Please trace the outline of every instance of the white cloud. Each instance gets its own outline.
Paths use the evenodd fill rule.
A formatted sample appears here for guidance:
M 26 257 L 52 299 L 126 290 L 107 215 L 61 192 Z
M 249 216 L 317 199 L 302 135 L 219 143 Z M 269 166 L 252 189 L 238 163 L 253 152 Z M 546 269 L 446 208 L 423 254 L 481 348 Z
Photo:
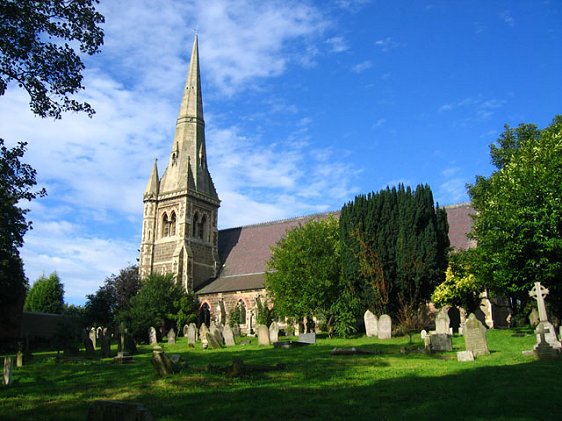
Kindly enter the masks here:
M 401 46 L 398 42 L 394 40 L 390 37 L 386 37 L 386 38 L 375 41 L 375 45 L 379 48 L 385 53 L 397 48 Z
M 330 51 L 333 52 L 338 53 L 346 51 L 349 49 L 349 45 L 348 47 L 347 42 L 343 37 L 333 37 L 326 40 L 326 43 L 330 46 Z
M 372 61 L 368 60 L 367 60 L 353 66 L 351 70 L 355 73 L 361 73 L 371 68 L 373 65 Z
M 513 27 L 515 24 L 515 20 L 511 12 L 512 11 L 506 10 L 501 12 L 500 12 L 499 16 L 501 20 L 509 26 Z

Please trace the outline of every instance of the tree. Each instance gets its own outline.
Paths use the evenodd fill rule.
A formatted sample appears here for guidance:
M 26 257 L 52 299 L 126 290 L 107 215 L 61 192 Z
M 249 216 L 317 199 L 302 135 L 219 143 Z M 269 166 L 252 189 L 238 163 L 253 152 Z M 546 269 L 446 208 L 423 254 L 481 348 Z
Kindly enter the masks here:
M 341 274 L 339 231 L 338 221 L 333 217 L 321 220 L 312 220 L 288 232 L 286 236 L 272 249 L 272 255 L 267 265 L 265 286 L 275 306 L 276 314 L 283 317 L 290 317 L 298 319 L 311 315 L 321 315 L 325 316 L 329 330 L 339 323 L 349 322 L 349 318 L 340 318 L 348 307 L 341 300 L 347 287 L 342 281 Z M 340 326 L 340 331 L 347 330 Z
M 562 170 L 562 116 L 556 116 L 550 126 L 540 131 L 533 125 L 521 125 L 515 130 L 507 126 L 495 145 L 490 146 L 492 160 L 497 169 L 488 177 L 477 176 L 475 183 L 467 187 L 476 212 L 472 234 L 477 243 L 474 268 L 475 274 L 491 291 L 509 295 L 523 308 L 528 300 L 528 292 L 537 280 L 550 288 L 549 302 L 562 317 Z
M 195 301 L 193 294 L 188 294 L 182 286 L 176 282 L 172 274 L 161 275 L 153 274 L 141 280 L 141 287 L 137 295 L 131 298 L 129 307 L 118 314 L 117 319 L 126 323 L 137 340 L 146 342 L 148 329 L 152 326 L 167 329 L 174 327 L 178 328 L 177 323 L 180 319 L 184 322 L 190 319 L 191 314 L 194 321 Z
M 53 272 L 48 277 L 42 276 L 38 278 L 29 291 L 25 301 L 24 309 L 28 311 L 49 313 L 56 314 L 62 314 L 64 310 L 64 287 L 57 273 Z
M 84 111 L 90 116 L 95 112 L 87 102 L 81 103 L 69 97 L 83 89 L 82 80 L 82 72 L 85 67 L 76 48 L 80 53 L 92 55 L 98 52 L 103 42 L 104 31 L 98 26 L 104 22 L 104 17 L 93 7 L 99 0 L 44 0 L 40 1 L 28 0 L 0 0 L 0 88 L 0 95 L 4 94 L 11 82 L 15 82 L 29 94 L 31 111 L 42 117 L 60 118 L 63 111 Z
M 379 192 L 366 195 L 360 195 L 342 208 L 340 219 L 342 250 L 342 275 L 351 285 L 352 291 L 360 299 L 362 312 L 367 308 L 376 313 L 388 313 L 394 316 L 405 306 L 409 309 L 417 309 L 428 301 L 435 286 L 443 280 L 447 261 L 447 254 L 449 246 L 447 221 L 445 211 L 434 204 L 431 189 L 426 185 L 420 185 L 414 190 L 399 184 L 398 188 L 387 188 Z
M 29 165 L 21 162 L 26 148 L 26 143 L 20 143 L 11 149 L 4 146 L 4 141 L 0 138 L 0 331 L 6 338 L 11 337 L 16 338 L 19 334 L 19 328 L 28 282 L 23 269 L 23 263 L 20 257 L 19 250 L 23 245 L 25 232 L 31 228 L 31 222 L 26 221 L 26 215 L 28 211 L 20 206 L 22 201 L 30 201 L 46 194 L 44 189 L 37 191 L 32 190 L 36 183 L 36 171 Z

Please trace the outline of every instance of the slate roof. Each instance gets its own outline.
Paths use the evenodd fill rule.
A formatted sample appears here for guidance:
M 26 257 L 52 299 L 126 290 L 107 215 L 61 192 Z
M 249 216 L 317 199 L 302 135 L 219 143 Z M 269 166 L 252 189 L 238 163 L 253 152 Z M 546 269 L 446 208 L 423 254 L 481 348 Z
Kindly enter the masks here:
M 220 230 L 218 248 L 220 260 L 223 264 L 218 278 L 209 282 L 195 293 L 204 294 L 262 289 L 264 284 L 265 266 L 271 255 L 271 248 L 290 230 L 312 219 L 324 218 L 331 214 L 337 217 L 339 212 L 331 212 L 241 227 Z M 460 204 L 446 207 L 449 224 L 449 235 L 451 246 L 456 249 L 466 249 L 472 247 L 474 243 L 466 237 L 472 226 L 472 219 L 469 215 L 474 212 L 470 204 Z

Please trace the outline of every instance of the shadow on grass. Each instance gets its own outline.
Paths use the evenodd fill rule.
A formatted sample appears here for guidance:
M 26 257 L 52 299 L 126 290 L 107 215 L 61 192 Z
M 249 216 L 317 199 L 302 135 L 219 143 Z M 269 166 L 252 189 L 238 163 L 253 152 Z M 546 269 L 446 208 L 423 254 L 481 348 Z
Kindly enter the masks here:
M 211 351 L 191 350 L 179 345 L 167 347 L 167 352 L 180 354 L 188 364 L 188 368 L 176 375 L 163 379 L 156 377 L 150 362 L 150 350 L 145 348 L 132 364 L 118 365 L 106 360 L 94 360 L 72 363 L 55 363 L 51 361 L 37 361 L 14 373 L 17 383 L 0 394 L 0 419 L 67 420 L 84 419 L 91 402 L 98 399 L 130 400 L 144 404 L 157 420 L 208 419 L 426 419 L 430 418 L 479 419 L 556 419 L 562 417 L 561 403 L 558 394 L 562 365 L 560 361 L 544 362 L 523 360 L 518 350 L 519 363 L 493 365 L 501 351 L 470 364 L 450 361 L 454 354 L 427 356 L 423 354 L 402 355 L 400 351 L 404 344 L 398 341 L 385 343 L 354 342 L 357 348 L 382 352 L 378 355 L 331 356 L 332 347 L 349 347 L 349 341 L 333 342 L 288 350 L 250 346 Z M 227 366 L 238 357 L 248 364 L 266 365 L 285 364 L 286 370 L 236 378 L 205 371 L 207 365 Z

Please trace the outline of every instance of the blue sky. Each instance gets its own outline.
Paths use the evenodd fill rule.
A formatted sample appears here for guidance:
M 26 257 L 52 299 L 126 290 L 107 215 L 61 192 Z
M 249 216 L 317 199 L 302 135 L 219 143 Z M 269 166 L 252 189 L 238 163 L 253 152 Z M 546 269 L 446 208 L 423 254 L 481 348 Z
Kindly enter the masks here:
M 562 110 L 562 48 L 562 4 L 558 1 L 352 1 L 250 1 L 242 0 L 174 1 L 104 1 L 98 8 L 106 17 L 103 53 L 86 58 L 84 98 L 98 111 L 92 120 L 80 114 L 66 114 L 61 121 L 43 120 L 31 115 L 26 94 L 13 85 L 0 100 L 0 134 L 10 146 L 23 139 L 29 142 L 26 159 L 38 172 L 38 181 L 50 194 L 30 205 L 34 229 L 27 234 L 22 254 L 29 281 L 56 270 L 65 285 L 67 303 L 83 303 L 87 294 L 95 292 L 107 276 L 137 260 L 142 212 L 142 195 L 156 157 L 162 174 L 169 153 L 193 40 L 193 28 L 198 28 L 209 167 L 222 202 L 218 224 L 224 228 L 338 209 L 358 193 L 374 192 L 388 185 L 429 183 L 439 204 L 445 205 L 468 201 L 465 184 L 491 172 L 488 149 L 507 124 L 534 123 L 543 128 Z

